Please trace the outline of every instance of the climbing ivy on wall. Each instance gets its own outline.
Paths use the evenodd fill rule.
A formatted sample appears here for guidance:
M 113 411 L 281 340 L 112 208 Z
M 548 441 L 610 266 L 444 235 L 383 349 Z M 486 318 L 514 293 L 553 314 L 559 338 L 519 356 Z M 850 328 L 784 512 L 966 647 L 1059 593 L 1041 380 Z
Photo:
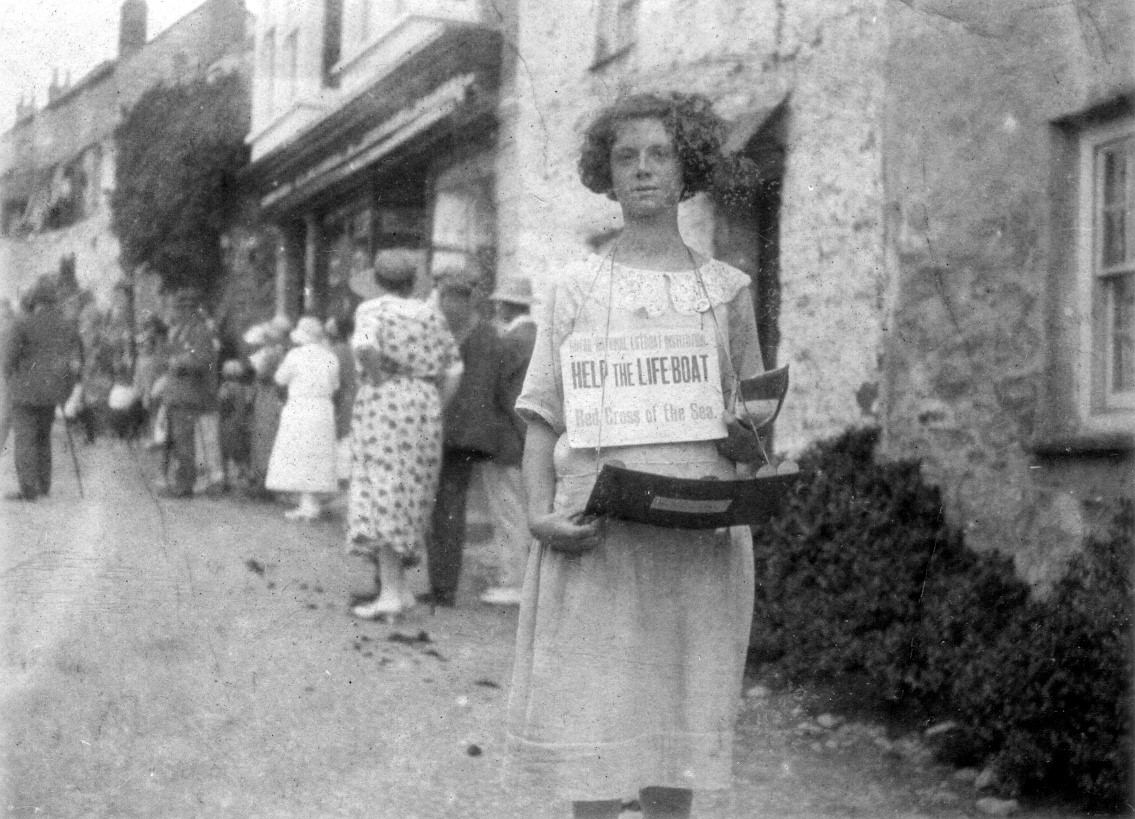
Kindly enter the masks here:
M 123 268 L 133 270 L 143 266 L 160 277 L 166 289 L 192 284 L 211 292 L 223 271 L 220 237 L 237 216 L 241 197 L 239 172 L 249 159 L 245 140 L 250 120 L 248 87 L 243 76 L 234 73 L 172 86 L 158 86 L 147 92 L 127 114 L 115 133 L 117 156 L 111 223 L 120 243 Z

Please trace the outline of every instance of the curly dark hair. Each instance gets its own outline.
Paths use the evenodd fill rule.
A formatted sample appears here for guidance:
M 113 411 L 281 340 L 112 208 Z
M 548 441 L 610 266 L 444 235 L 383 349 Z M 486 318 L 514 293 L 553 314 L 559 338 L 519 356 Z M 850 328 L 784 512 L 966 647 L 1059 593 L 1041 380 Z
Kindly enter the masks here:
M 713 110 L 709 99 L 699 94 L 674 93 L 666 94 L 637 94 L 623 98 L 599 112 L 585 133 L 579 163 L 580 180 L 590 190 L 614 198 L 610 161 L 611 150 L 620 124 L 629 120 L 656 119 L 660 121 L 672 138 L 682 169 L 683 186 L 682 201 L 711 188 L 715 170 L 722 159 L 722 146 L 725 134 L 725 123 Z

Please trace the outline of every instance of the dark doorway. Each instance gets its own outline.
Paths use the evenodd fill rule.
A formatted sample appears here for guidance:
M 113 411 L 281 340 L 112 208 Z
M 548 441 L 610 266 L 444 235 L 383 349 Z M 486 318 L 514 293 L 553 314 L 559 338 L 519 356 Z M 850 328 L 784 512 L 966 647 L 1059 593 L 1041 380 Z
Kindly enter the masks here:
M 781 195 L 785 158 L 787 108 L 783 104 L 774 110 L 738 153 L 757 172 L 742 194 L 719 198 L 715 203 L 715 255 L 721 260 L 738 268 L 750 276 L 760 344 L 766 369 L 775 368 L 780 338 L 779 321 L 781 299 L 779 249 Z

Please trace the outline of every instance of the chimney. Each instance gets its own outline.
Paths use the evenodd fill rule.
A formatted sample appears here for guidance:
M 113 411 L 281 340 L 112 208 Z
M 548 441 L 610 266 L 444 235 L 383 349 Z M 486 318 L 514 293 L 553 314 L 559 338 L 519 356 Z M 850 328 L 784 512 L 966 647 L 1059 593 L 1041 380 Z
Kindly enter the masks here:
M 59 84 L 59 73 L 58 68 L 53 68 L 51 82 L 48 89 L 48 103 L 53 102 L 58 97 L 62 90 Z
M 147 36 L 147 8 L 145 0 L 125 0 L 121 8 L 118 55 L 120 59 L 129 56 L 138 51 L 145 45 Z

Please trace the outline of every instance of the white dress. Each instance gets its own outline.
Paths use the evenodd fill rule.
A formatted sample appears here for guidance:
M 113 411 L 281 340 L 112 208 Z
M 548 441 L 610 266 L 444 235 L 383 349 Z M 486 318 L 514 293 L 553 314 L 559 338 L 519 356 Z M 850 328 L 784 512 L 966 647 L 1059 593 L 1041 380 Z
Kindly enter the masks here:
M 751 535 L 747 528 L 690 531 L 608 520 L 600 546 L 578 557 L 537 546 L 530 551 L 519 618 L 516 658 L 507 717 L 507 781 L 568 800 L 620 799 L 647 785 L 710 790 L 730 787 L 733 725 L 740 692 L 753 608 L 754 570 Z M 641 331 L 712 332 L 718 339 L 723 394 L 729 394 L 733 373 L 745 378 L 762 371 L 748 276 L 718 261 L 708 261 L 697 270 L 669 272 L 630 268 L 593 257 L 562 271 L 538 321 L 539 332 L 517 411 L 541 419 L 560 435 L 554 454 L 556 510 L 583 508 L 601 463 L 611 457 L 636 470 L 682 477 L 736 477 L 735 466 L 720 456 L 711 440 L 584 449 L 568 446 L 560 349 L 573 332 Z
M 308 344 L 289 350 L 275 374 L 276 383 L 287 388 L 288 395 L 281 414 L 279 427 L 271 453 L 265 484 L 268 489 L 275 491 L 322 493 L 337 491 L 335 423 L 333 397 L 339 386 L 339 360 L 327 346 Z

